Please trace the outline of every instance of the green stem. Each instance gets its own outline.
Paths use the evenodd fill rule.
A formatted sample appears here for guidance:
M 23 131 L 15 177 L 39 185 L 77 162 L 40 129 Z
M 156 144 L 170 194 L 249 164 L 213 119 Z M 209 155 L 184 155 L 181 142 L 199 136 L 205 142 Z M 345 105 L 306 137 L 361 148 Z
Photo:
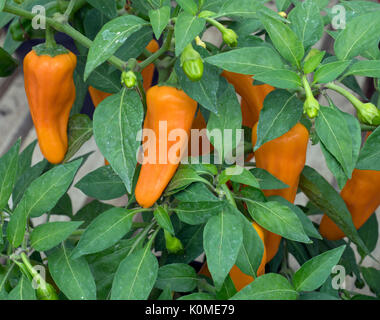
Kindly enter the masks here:
M 128 256 L 133 252 L 142 239 L 144 239 L 151 229 L 152 228 L 153 228 L 156 223 L 156 221 L 153 221 L 147 226 L 145 228 L 137 237 L 137 238 L 133 245 L 128 254 Z
M 360 123 L 361 131 L 372 131 L 376 130 L 378 126 L 375 126 L 366 124 Z
M 64 24 L 46 16 L 46 23 L 53 28 L 58 31 L 65 33 L 78 42 L 84 46 L 90 48 L 93 42 L 85 36 L 76 30 L 68 24 Z M 37 15 L 13 5 L 6 4 L 3 11 L 20 16 L 24 17 L 31 20 Z M 119 69 L 123 71 L 126 66 L 126 62 L 120 59 L 115 56 L 111 56 L 107 61 Z
M 47 25 L 46 30 L 46 47 L 50 49 L 54 49 L 56 46 L 55 38 L 54 37 L 54 32 L 49 25 Z
M 236 208 L 237 208 L 237 206 L 233 196 L 231 192 L 226 184 L 222 184 L 221 186 L 223 191 L 224 191 L 225 194 L 228 201 L 231 204 Z
M 170 49 L 170 46 L 172 38 L 174 33 L 174 28 L 173 30 L 169 30 L 165 41 L 162 46 L 159 50 L 152 54 L 146 59 L 140 63 L 138 65 L 140 70 L 144 69 L 146 67 L 150 64 L 154 62 L 156 60 L 167 51 Z
M 209 23 L 215 27 L 221 32 L 222 32 L 227 29 L 225 26 L 213 18 L 206 17 L 205 20 Z
M 70 0 L 70 2 L 64 14 L 64 16 L 66 20 L 67 21 L 68 21 L 71 14 L 74 8 L 75 4 L 78 1 L 76 0 Z
M 333 83 L 328 83 L 324 85 L 327 88 L 335 91 L 339 93 L 350 101 L 353 106 L 357 109 L 363 103 L 352 94 L 345 89 Z
M 303 75 L 302 80 L 303 86 L 305 90 L 306 96 L 307 98 L 311 96 L 314 96 L 311 89 L 308 81 L 306 75 Z

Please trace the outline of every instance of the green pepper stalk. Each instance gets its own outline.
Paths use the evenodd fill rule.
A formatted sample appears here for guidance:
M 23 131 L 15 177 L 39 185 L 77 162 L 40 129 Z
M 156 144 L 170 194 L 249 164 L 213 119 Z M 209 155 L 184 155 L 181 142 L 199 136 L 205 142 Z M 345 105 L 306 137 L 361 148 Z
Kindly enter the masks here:
M 223 41 L 229 46 L 232 47 L 236 47 L 238 43 L 238 35 L 231 29 L 229 29 L 219 22 L 212 18 L 205 16 L 204 19 L 212 25 L 216 27 L 222 34 Z M 204 15 L 201 16 L 202 12 L 199 17 L 204 17 L 202 16 Z
M 352 94 L 345 89 L 333 83 L 329 83 L 324 86 L 327 88 L 335 91 L 339 93 L 349 100 L 354 107 L 357 111 L 358 118 L 362 123 L 370 125 L 380 125 L 380 111 L 374 104 L 370 103 L 363 103 Z
M 38 284 L 38 288 L 36 289 L 37 297 L 40 300 L 58 300 L 58 297 L 56 292 L 53 286 L 45 281 L 38 272 L 34 269 L 25 253 L 23 251 L 20 255 L 24 265 L 28 271 L 29 273 L 37 283 Z
M 202 78 L 204 69 L 203 61 L 200 55 L 193 47 L 191 43 L 189 43 L 185 48 L 182 53 L 180 59 L 183 70 L 187 76 L 191 81 L 198 81 Z
M 313 94 L 306 76 L 305 74 L 302 78 L 303 87 L 304 87 L 306 95 L 306 99 L 304 103 L 304 113 L 306 113 L 311 119 L 315 118 L 318 114 L 320 106 L 319 107 L 319 102 L 315 98 Z

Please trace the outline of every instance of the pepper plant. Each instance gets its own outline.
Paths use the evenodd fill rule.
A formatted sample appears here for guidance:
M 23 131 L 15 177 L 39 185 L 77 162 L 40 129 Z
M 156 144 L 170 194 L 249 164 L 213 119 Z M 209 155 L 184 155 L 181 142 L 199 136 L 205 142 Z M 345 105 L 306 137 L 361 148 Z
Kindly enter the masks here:
M 317 299 L 380 299 L 378 224 L 375 211 L 380 204 L 380 89 L 380 4 L 373 1 L 279 0 L 146 0 L 0 0 L 0 27 L 7 31 L 0 53 L 0 76 L 7 77 L 22 63 L 11 56 L 24 43 L 39 43 L 24 60 L 25 87 L 38 140 L 25 147 L 20 138 L 0 159 L 0 299 L 147 299 L 182 300 L 235 299 Z M 92 136 L 107 163 L 73 183 L 77 174 L 90 155 L 78 156 L 78 151 Z M 332 185 L 314 168 L 305 164 L 307 148 L 317 148 L 333 177 Z M 69 188 L 82 192 L 92 200 L 77 212 L 73 212 Z M 175 148 L 173 153 L 163 150 L 167 163 L 146 163 L 147 153 L 157 160 L 164 145 Z M 88 91 L 96 108 L 93 115 L 81 113 Z M 55 42 L 55 33 L 65 34 L 70 40 L 68 49 Z M 180 133 L 171 138 L 161 131 L 161 122 Z M 31 163 L 37 143 L 45 159 Z M 115 206 L 105 202 L 126 195 L 124 205 Z M 204 129 L 202 138 L 189 136 L 190 129 Z M 346 99 L 350 109 L 337 105 L 338 95 Z M 61 62 L 73 54 L 71 69 Z M 345 287 L 347 279 L 355 279 L 355 289 Z M 321 46 L 321 39 L 331 39 L 332 47 Z M 146 137 L 142 128 L 152 131 L 155 140 Z M 371 89 L 364 93 L 363 76 Z M 208 42 L 211 33 L 221 41 Z M 300 205 L 297 194 L 308 200 Z

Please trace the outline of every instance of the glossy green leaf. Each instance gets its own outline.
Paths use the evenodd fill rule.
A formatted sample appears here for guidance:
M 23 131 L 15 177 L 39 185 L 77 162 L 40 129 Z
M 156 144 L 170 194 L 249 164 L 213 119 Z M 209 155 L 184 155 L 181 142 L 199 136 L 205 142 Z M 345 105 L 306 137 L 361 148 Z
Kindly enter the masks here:
M 127 256 L 120 264 L 115 275 L 112 286 L 111 297 L 112 300 L 146 300 L 148 297 L 157 279 L 158 267 L 157 258 L 152 253 L 148 244 L 146 247 L 138 250 Z
M 198 280 L 197 275 L 194 269 L 190 266 L 186 264 L 176 263 L 163 266 L 158 270 L 158 274 L 155 286 L 161 289 L 170 288 L 171 291 L 182 292 L 188 292 L 192 291 L 196 288 Z
M 139 96 L 136 91 L 123 89 L 118 93 L 107 98 L 98 105 L 94 114 L 94 134 L 95 140 L 101 152 L 109 162 L 112 168 L 119 176 L 124 183 L 129 194 L 132 188 L 132 182 L 137 163 L 136 154 L 140 144 L 138 133 L 141 129 L 143 118 L 143 107 Z
M 263 108 L 260 113 L 260 116 L 257 128 L 257 139 L 256 144 L 254 147 L 254 151 L 256 150 L 265 143 L 283 135 L 296 125 L 296 124 L 301 118 L 303 110 L 303 105 L 301 101 L 297 99 L 296 95 L 292 94 L 285 90 L 280 89 L 280 90 L 271 91 L 265 99 Z
M 7 153 L 3 155 L 0 159 L 0 211 L 2 211 L 8 203 L 10 197 L 12 193 L 13 185 L 14 187 L 17 172 L 18 168 L 18 160 L 19 154 L 18 156 L 21 140 L 19 139 Z
M 168 24 L 170 19 L 170 15 L 171 11 L 169 6 L 164 6 L 162 7 L 154 10 L 150 10 L 149 13 L 150 20 L 156 39 L 159 39 L 162 33 Z
M 30 217 L 37 217 L 47 212 L 52 209 L 67 190 L 73 180 L 76 173 L 82 162 L 82 158 L 75 161 L 57 166 L 47 172 L 32 182 L 24 194 L 18 205 L 13 213 L 7 228 L 7 236 L 9 241 L 14 247 L 18 247 L 22 242 L 24 237 L 27 220 Z
M 68 299 L 73 300 L 96 300 L 96 285 L 88 264 L 84 257 L 73 259 L 71 257 L 72 250 L 67 248 L 62 244 L 62 248 L 58 249 L 48 256 L 48 263 L 49 271 L 55 283 Z
M 204 249 L 206 254 L 208 266 L 216 287 L 220 289 L 226 277 L 236 260 L 243 240 L 242 226 L 236 216 L 227 213 L 223 211 L 209 220 L 206 225 L 204 230 L 203 237 Z
M 281 275 L 272 273 L 269 273 L 259 277 L 254 281 L 250 284 L 245 287 L 234 296 L 233 295 L 232 300 L 297 300 L 298 294 L 291 285 L 286 278 Z
M 133 216 L 136 214 L 136 210 L 127 210 L 123 208 L 113 208 L 96 217 L 85 230 L 72 254 L 72 258 L 75 259 L 83 255 L 94 253 L 104 250 L 110 247 L 120 240 L 131 228 Z
M 332 269 L 339 261 L 344 251 L 346 246 L 345 245 L 339 247 L 335 249 L 330 250 L 319 255 L 314 257 L 302 265 L 293 276 L 293 283 L 297 291 L 312 291 L 318 289 L 326 280 L 331 273 Z

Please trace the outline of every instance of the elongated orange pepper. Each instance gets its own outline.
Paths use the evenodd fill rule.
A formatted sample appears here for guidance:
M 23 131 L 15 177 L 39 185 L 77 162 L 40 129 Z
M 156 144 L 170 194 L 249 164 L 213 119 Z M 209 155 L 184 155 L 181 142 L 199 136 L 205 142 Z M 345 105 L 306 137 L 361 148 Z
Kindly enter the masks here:
M 309 132 L 302 124 L 297 123 L 293 128 L 283 135 L 262 145 L 259 149 L 255 151 L 255 155 L 256 167 L 264 169 L 289 186 L 289 188 L 272 190 L 263 190 L 266 196 L 276 195 L 281 196 L 290 202 L 294 202 L 298 188 L 299 178 L 305 164 L 307 147 L 309 138 Z M 279 235 L 266 231 L 265 242 L 266 240 L 267 258 L 268 263 L 274 257 L 278 250 L 281 239 Z M 255 146 L 257 139 L 257 127 L 258 123 L 252 128 L 252 145 Z
M 142 70 L 141 73 L 143 80 L 143 87 L 146 92 L 150 87 L 151 87 L 153 79 L 154 71 L 155 67 L 153 63 L 152 63 Z M 93 103 L 95 107 L 96 108 L 100 102 L 101 102 L 106 98 L 111 95 L 111 93 L 107 93 L 97 89 L 91 86 L 89 86 L 89 92 Z M 146 48 L 146 49 L 152 53 L 156 52 L 159 48 L 159 45 L 157 41 L 153 39 L 149 43 Z
M 238 292 L 247 285 L 254 281 L 253 277 L 244 273 L 235 265 L 231 269 L 229 273 L 230 277 L 234 284 Z M 264 245 L 264 249 L 262 260 L 259 267 L 257 271 L 257 276 L 261 276 L 261 275 L 265 274 L 265 265 L 267 260 L 266 253 L 266 249 Z M 253 226 L 263 242 L 263 245 L 265 242 L 265 236 L 264 229 L 260 227 L 257 223 L 253 222 Z M 212 277 L 207 266 L 207 262 L 205 262 L 200 269 L 199 273 L 208 277 Z
M 37 133 L 40 148 L 42 153 L 47 160 L 54 164 L 60 163 L 64 158 L 68 148 L 68 142 L 67 129 L 70 112 L 76 97 L 76 92 L 73 78 L 73 74 L 77 61 L 76 57 L 71 51 L 53 56 L 45 55 L 39 55 L 32 49 L 26 56 L 23 63 L 25 84 L 25 89 L 33 122 Z
M 180 159 L 188 144 L 188 139 L 197 107 L 197 102 L 193 100 L 183 91 L 173 87 L 165 86 L 154 86 L 147 91 L 147 111 L 144 123 L 144 129 L 149 129 L 155 134 L 155 138 L 145 136 L 144 141 L 144 157 L 148 159 L 146 163 L 143 162 L 135 190 L 136 201 L 144 208 L 152 206 L 160 197 L 162 193 L 173 176 L 179 164 Z M 174 141 L 169 139 L 169 135 L 174 133 L 178 138 Z M 166 133 L 163 128 L 160 130 L 160 125 L 167 127 Z
M 348 180 L 346 184 L 341 191 L 341 196 L 345 202 L 349 211 L 350 211 L 355 228 L 358 229 L 364 224 L 380 205 L 380 171 L 353 169 L 352 178 Z M 319 229 L 320 232 L 323 237 L 329 240 L 337 240 L 342 239 L 345 235 L 341 229 L 325 214 L 322 218 Z
M 237 93 L 241 96 L 242 100 L 241 104 L 243 117 L 243 125 L 251 127 L 257 122 L 259 118 L 259 114 L 263 106 L 264 98 L 275 88 L 267 84 L 257 85 L 253 85 L 253 80 L 252 76 L 227 71 L 223 71 L 222 76 L 226 78 L 228 82 L 233 85 Z

